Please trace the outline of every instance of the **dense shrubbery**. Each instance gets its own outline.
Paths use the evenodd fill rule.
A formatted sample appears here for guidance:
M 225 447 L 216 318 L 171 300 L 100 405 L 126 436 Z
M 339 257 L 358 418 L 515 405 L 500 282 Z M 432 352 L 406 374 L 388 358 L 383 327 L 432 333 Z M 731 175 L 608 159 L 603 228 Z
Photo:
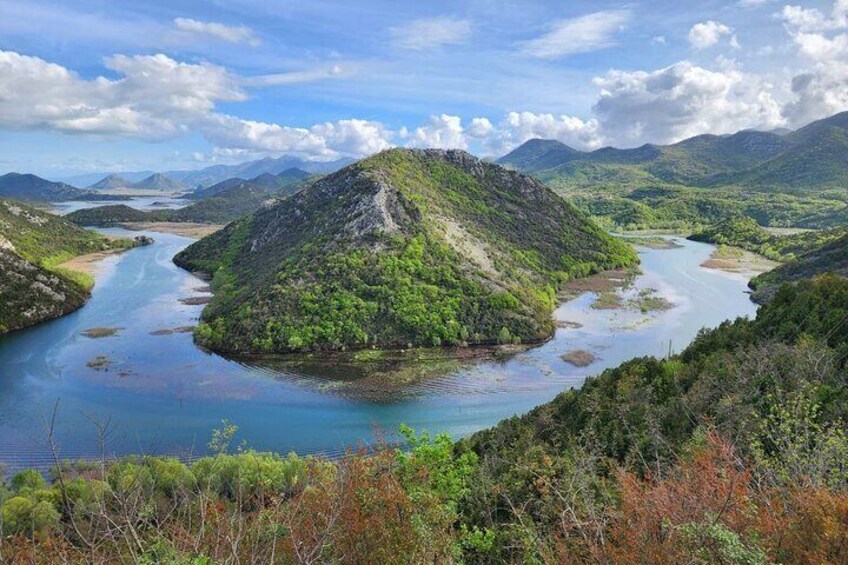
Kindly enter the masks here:
M 848 390 L 845 385 L 848 348 L 848 282 L 834 276 L 782 289 L 754 320 L 739 319 L 703 333 L 680 355 L 666 359 L 638 358 L 588 381 L 581 390 L 566 392 L 550 403 L 456 444 L 444 436 L 417 435 L 404 427 L 408 450 L 384 447 L 372 453 L 350 454 L 338 462 L 245 452 L 224 454 L 234 428 L 218 432 L 210 445 L 220 453 L 186 466 L 172 459 L 140 458 L 111 463 L 64 466 L 49 487 L 37 473 L 25 472 L 14 477 L 0 496 L 0 560 L 11 562 L 49 561 L 206 563 L 211 562 L 340 563 L 564 563 L 845 563 L 848 558 Z

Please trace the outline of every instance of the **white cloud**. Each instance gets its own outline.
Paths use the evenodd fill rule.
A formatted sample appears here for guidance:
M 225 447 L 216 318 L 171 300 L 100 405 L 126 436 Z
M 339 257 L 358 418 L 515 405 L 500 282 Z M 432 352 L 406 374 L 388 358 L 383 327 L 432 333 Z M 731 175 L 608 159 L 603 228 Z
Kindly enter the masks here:
M 763 6 L 770 3 L 775 0 L 739 0 L 737 4 L 743 8 L 754 8 Z
M 817 9 L 790 5 L 785 6 L 781 13 L 781 17 L 787 25 L 797 31 L 803 32 L 810 31 L 823 31 L 848 28 L 848 0 L 835 0 L 829 17 Z
M 101 77 L 91 80 L 83 79 L 64 67 L 40 59 L 8 51 L 0 51 L 0 126 L 15 128 L 32 128 L 51 129 L 67 133 L 83 133 L 95 135 L 123 135 L 149 139 L 164 139 L 185 133 L 197 120 L 202 119 L 219 103 L 246 100 L 246 94 L 239 86 L 236 78 L 222 67 L 204 63 L 198 64 L 180 63 L 164 55 L 130 57 L 119 55 L 106 59 L 106 67 L 123 75 L 120 79 L 112 80 Z
M 269 86 L 278 86 L 311 82 L 328 79 L 337 79 L 346 78 L 354 74 L 354 69 L 336 64 L 325 68 L 310 69 L 310 70 L 270 74 L 244 78 L 241 82 L 246 86 L 264 87 Z
M 772 97 L 769 85 L 763 83 L 755 76 L 746 74 L 732 67 L 721 70 L 709 70 L 685 61 L 651 72 L 610 71 L 606 76 L 594 79 L 601 91 L 594 110 L 601 124 L 601 130 L 608 143 L 630 146 L 646 142 L 662 143 L 671 142 L 703 133 L 730 133 L 746 128 L 772 128 L 784 125 L 780 104 Z
M 330 159 L 340 156 L 362 156 L 387 148 L 391 134 L 381 124 L 359 120 L 344 120 L 316 125 L 309 128 L 296 128 L 243 119 L 216 112 L 218 103 L 245 101 L 248 95 L 242 88 L 242 80 L 222 67 L 206 63 L 190 64 L 178 62 L 164 55 L 142 56 L 116 55 L 105 60 L 106 67 L 122 75 L 117 79 L 84 79 L 64 67 L 37 58 L 0 50 L 0 127 L 11 129 L 38 129 L 103 137 L 127 137 L 158 141 L 186 135 L 196 131 L 223 148 L 251 151 L 288 152 L 306 157 Z
M 723 36 L 727 36 L 732 34 L 732 29 L 728 26 L 719 22 L 708 20 L 710 21 L 695 24 L 689 31 L 688 36 L 689 43 L 696 49 L 704 49 L 713 46 L 719 42 Z M 735 36 L 731 39 L 735 42 Z
M 494 131 L 494 127 L 488 119 L 484 117 L 473 118 L 467 130 L 468 135 L 473 138 L 480 139 L 486 138 L 488 136 Z
M 538 138 L 558 140 L 577 149 L 595 149 L 601 146 L 603 140 L 600 134 L 601 123 L 596 119 L 583 120 L 579 118 L 564 115 L 558 116 L 548 113 L 516 112 L 509 112 L 500 123 L 497 131 L 488 141 L 488 146 L 494 154 L 504 153 L 531 139 Z
M 780 14 L 799 54 L 807 60 L 807 68 L 793 77 L 791 85 L 793 98 L 784 109 L 784 114 L 792 125 L 800 125 L 825 116 L 848 109 L 848 35 L 845 31 L 848 27 L 848 0 L 837 0 L 832 7 L 831 14 L 827 15 L 816 9 L 808 9 L 795 6 L 786 6 Z
M 461 117 L 443 114 L 439 116 L 431 116 L 427 124 L 417 128 L 408 134 L 409 140 L 406 145 L 413 147 L 431 147 L 447 149 L 467 149 L 468 145 L 466 135 L 461 123 Z
M 664 35 L 659 35 L 657 36 L 652 37 L 651 42 L 655 44 L 662 45 L 668 44 L 667 43 L 667 39 Z
M 204 136 L 209 140 L 230 151 L 240 151 L 248 153 L 284 153 L 314 159 L 333 159 L 344 156 L 357 158 L 377 152 L 389 147 L 391 134 L 382 124 L 360 120 L 343 120 L 318 124 L 308 128 L 299 128 L 243 119 L 226 115 L 214 115 L 203 127 Z
M 226 42 L 235 44 L 240 43 L 246 43 L 252 46 L 258 46 L 260 42 L 251 29 L 245 26 L 229 26 L 224 24 L 212 22 L 205 22 L 187 18 L 176 18 L 173 25 L 180 31 L 201 35 L 207 35 Z
M 461 44 L 467 41 L 472 33 L 472 26 L 470 21 L 451 17 L 437 17 L 415 20 L 402 27 L 394 27 L 390 29 L 394 45 L 403 49 L 418 50 L 424 50 L 447 45 Z
M 610 10 L 597 12 L 582 16 L 558 21 L 554 24 L 549 32 L 542 36 L 522 43 L 521 48 L 525 54 L 535 57 L 547 59 L 553 59 L 576 53 L 587 52 L 614 46 L 614 37 L 629 21 L 630 14 L 628 10 Z

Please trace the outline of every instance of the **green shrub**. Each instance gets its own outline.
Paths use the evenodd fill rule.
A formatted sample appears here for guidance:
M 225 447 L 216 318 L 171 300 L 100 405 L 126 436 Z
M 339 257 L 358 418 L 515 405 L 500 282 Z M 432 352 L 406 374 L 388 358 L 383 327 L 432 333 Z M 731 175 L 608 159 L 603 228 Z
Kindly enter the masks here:
M 20 533 L 29 534 L 47 531 L 55 527 L 59 523 L 60 514 L 53 505 L 46 501 L 36 502 L 28 498 L 17 496 L 5 502 L 0 509 L 0 516 L 2 520 L 2 532 L 7 533 Z
M 18 492 L 31 492 L 40 489 L 47 488 L 47 483 L 41 473 L 32 469 L 19 472 L 13 478 L 10 485 L 13 491 Z
M 228 498 L 246 500 L 268 494 L 284 494 L 296 488 L 304 482 L 307 470 L 306 462 L 292 453 L 284 458 L 276 454 L 250 451 L 234 455 L 222 454 L 201 459 L 194 463 L 192 470 L 199 485 Z

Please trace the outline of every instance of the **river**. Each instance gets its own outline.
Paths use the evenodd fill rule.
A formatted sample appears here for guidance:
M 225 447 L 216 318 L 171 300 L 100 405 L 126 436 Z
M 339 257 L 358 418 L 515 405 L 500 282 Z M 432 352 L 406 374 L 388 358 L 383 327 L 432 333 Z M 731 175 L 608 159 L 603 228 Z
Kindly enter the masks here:
M 442 365 L 440 371 L 381 397 L 363 396 L 354 388 L 337 385 L 345 378 L 343 366 L 333 382 L 294 371 L 268 369 L 232 361 L 197 348 L 184 327 L 195 325 L 203 306 L 181 303 L 180 298 L 203 296 L 205 283 L 173 265 L 171 258 L 192 241 L 186 237 L 142 231 L 155 239 L 155 243 L 102 261 L 91 301 L 74 314 L 0 338 L 0 459 L 13 468 L 49 465 L 51 455 L 45 444 L 46 424 L 58 402 L 54 436 L 62 458 L 94 457 L 99 453 L 97 422 L 110 421 L 106 450 L 111 455 L 134 453 L 192 455 L 202 454 L 213 430 L 225 418 L 239 427 L 238 439 L 259 450 L 336 454 L 385 434 L 390 439 L 400 423 L 461 437 L 552 399 L 558 392 L 580 385 L 586 377 L 638 355 L 665 355 L 670 347 L 679 352 L 702 327 L 711 327 L 730 317 L 754 315 L 756 308 L 747 295 L 745 278 L 699 267 L 713 249 L 710 245 L 680 240 L 682 247 L 666 250 L 639 248 L 642 273 L 630 294 L 649 288 L 675 305 L 669 310 L 653 312 L 593 309 L 594 293 L 586 293 L 560 306 L 556 318 L 578 323 L 558 330 L 553 340 L 503 361 L 488 360 Z M 561 354 L 577 349 L 589 351 L 598 359 L 580 369 L 560 359 Z M 121 328 L 115 335 L 95 339 L 82 334 L 86 329 L 102 327 Z M 140 235 L 120 229 L 109 229 L 114 235 Z

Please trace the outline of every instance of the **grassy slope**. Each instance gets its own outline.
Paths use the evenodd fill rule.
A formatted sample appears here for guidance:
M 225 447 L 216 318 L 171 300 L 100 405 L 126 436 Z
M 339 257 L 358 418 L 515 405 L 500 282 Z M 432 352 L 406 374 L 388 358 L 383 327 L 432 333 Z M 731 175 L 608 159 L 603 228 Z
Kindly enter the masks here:
M 549 335 L 553 328 L 550 316 L 559 283 L 599 269 L 632 264 L 636 258 L 631 249 L 609 237 L 540 183 L 458 152 L 449 153 L 394 150 L 374 156 L 315 183 L 305 191 L 235 223 L 188 248 L 174 259 L 181 266 L 214 274 L 215 300 L 207 309 L 196 336 L 200 342 L 218 349 L 234 351 L 283 351 L 345 347 L 426 345 L 536 341 Z

